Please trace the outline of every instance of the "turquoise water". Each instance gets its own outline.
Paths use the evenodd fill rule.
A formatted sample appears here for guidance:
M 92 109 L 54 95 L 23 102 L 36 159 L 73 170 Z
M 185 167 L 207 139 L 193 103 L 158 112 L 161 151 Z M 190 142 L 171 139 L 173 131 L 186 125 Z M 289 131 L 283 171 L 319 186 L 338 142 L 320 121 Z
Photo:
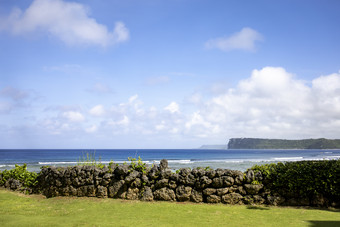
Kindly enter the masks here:
M 221 150 L 199 149 L 106 149 L 90 150 L 70 149 L 56 150 L 52 149 L 34 150 L 20 150 L 14 149 L 10 150 L 2 149 L 0 152 L 0 170 L 9 169 L 14 168 L 14 164 L 20 164 L 27 163 L 29 171 L 39 171 L 41 166 L 45 165 L 60 166 L 69 166 L 76 165 L 78 160 L 87 153 L 95 155 L 96 160 L 106 164 L 113 160 L 116 163 L 121 163 L 128 162 L 128 157 L 136 158 L 141 157 L 143 161 L 150 165 L 154 163 L 158 164 L 161 159 L 168 159 L 169 163 L 169 167 L 173 170 L 186 167 L 194 168 L 195 167 L 204 167 L 233 169 L 243 171 L 256 164 L 263 164 L 290 161 L 313 160 L 328 160 L 340 158 L 340 150 L 241 150 Z

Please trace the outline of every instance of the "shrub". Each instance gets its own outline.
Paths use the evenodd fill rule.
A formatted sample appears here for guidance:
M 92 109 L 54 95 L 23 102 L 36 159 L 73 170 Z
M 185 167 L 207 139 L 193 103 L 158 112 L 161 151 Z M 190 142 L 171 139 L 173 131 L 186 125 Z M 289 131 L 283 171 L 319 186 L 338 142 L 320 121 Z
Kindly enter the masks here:
M 130 165 L 133 170 L 140 171 L 145 174 L 146 174 L 147 170 L 146 163 L 144 163 L 140 157 L 139 155 L 138 159 L 130 157 L 128 157 L 129 162 L 130 160 Z
M 307 198 L 311 199 L 318 195 L 322 195 L 331 200 L 332 201 L 340 201 L 340 160 L 323 160 L 321 161 L 304 161 L 270 164 L 259 166 L 257 165 L 251 168 L 255 173 L 259 171 L 261 172 L 266 182 L 266 186 L 272 190 L 280 193 L 281 195 L 289 197 L 293 196 L 297 198 Z
M 38 174 L 34 172 L 31 172 L 27 171 L 27 164 L 23 164 L 22 166 L 16 164 L 14 169 L 9 170 L 5 170 L 1 172 L 0 173 L 1 177 L 0 178 L 0 185 L 4 185 L 10 178 L 18 180 L 23 184 L 24 187 L 28 187 L 30 188 L 36 185 L 37 184 L 37 180 Z

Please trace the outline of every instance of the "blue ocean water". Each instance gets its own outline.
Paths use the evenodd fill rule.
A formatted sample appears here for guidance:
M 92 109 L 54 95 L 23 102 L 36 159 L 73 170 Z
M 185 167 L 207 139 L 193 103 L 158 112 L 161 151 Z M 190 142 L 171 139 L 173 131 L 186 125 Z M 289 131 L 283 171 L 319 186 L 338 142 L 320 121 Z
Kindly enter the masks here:
M 161 159 L 168 159 L 169 167 L 173 170 L 186 167 L 192 168 L 197 167 L 225 168 L 244 171 L 252 166 L 256 164 L 262 164 L 291 161 L 312 160 L 323 160 L 340 159 L 340 150 L 244 150 L 240 149 L 236 150 L 189 149 L 101 149 L 95 150 L 73 149 L 66 149 L 60 150 L 50 149 L 36 150 L 0 149 L 0 170 L 9 169 L 14 168 L 15 164 L 21 164 L 26 163 L 29 170 L 38 172 L 42 166 L 46 165 L 59 166 L 69 166 L 76 165 L 79 160 L 88 153 L 94 155 L 97 161 L 106 164 L 113 160 L 116 163 L 121 163 L 128 162 L 128 157 L 137 158 L 140 156 L 143 161 L 150 165 L 154 163 L 158 164 Z

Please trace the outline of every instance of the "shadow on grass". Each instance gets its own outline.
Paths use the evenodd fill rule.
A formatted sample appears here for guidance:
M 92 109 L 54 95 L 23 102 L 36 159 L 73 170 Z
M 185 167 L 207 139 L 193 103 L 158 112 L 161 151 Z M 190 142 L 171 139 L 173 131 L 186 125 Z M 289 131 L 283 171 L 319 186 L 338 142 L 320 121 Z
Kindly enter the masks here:
M 270 208 L 269 207 L 265 207 L 259 206 L 248 205 L 247 208 L 247 209 L 260 210 L 270 210 Z
M 340 221 L 307 221 L 310 223 L 310 227 L 339 227 L 340 225 Z

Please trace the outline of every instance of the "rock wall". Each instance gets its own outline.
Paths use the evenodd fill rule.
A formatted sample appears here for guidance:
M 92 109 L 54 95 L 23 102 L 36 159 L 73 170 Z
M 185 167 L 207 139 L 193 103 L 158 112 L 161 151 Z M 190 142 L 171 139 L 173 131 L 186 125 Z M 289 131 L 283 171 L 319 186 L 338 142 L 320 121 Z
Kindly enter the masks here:
M 155 200 L 174 201 L 183 201 L 215 203 L 240 204 L 263 204 L 278 205 L 285 200 L 278 195 L 273 196 L 271 192 L 265 189 L 263 184 L 253 184 L 262 180 L 262 176 L 260 173 L 256 174 L 251 170 L 244 173 L 239 171 L 223 169 L 207 170 L 200 168 L 191 169 L 187 168 L 180 169 L 178 173 L 174 173 L 168 168 L 168 164 L 166 160 L 162 160 L 159 166 L 154 166 L 146 171 L 137 171 L 128 165 L 124 165 L 105 167 L 102 169 L 92 166 L 78 166 L 61 168 L 51 167 L 43 168 L 40 173 L 38 180 L 39 189 L 46 197 L 63 196 L 81 196 L 118 198 L 132 200 L 138 200 L 151 201 Z
M 47 197 L 64 196 L 69 196 L 111 198 L 118 198 L 132 200 L 138 200 L 151 201 L 155 200 L 172 201 L 189 201 L 198 203 L 203 202 L 210 203 L 243 204 L 291 205 L 298 206 L 315 206 L 326 207 L 331 206 L 336 207 L 340 207 L 340 202 L 336 196 L 330 196 L 324 191 L 320 190 L 308 197 L 302 197 L 291 190 L 285 185 L 274 190 L 269 190 L 275 185 L 272 180 L 267 178 L 259 171 L 248 170 L 244 173 L 240 171 L 224 169 L 215 169 L 217 170 L 198 168 L 193 169 L 185 168 L 181 169 L 175 173 L 169 169 L 167 160 L 162 160 L 159 166 L 147 167 L 143 166 L 139 166 L 135 163 L 130 165 L 112 165 L 101 168 L 94 166 L 50 167 L 44 167 L 39 174 L 36 183 L 34 187 L 24 187 L 21 181 L 14 179 L 2 180 L 2 176 L 0 173 L 0 182 L 4 182 L 0 185 L 15 191 L 16 190 L 23 191 L 27 193 L 41 193 Z M 305 190 L 305 188 L 299 188 L 299 192 Z

